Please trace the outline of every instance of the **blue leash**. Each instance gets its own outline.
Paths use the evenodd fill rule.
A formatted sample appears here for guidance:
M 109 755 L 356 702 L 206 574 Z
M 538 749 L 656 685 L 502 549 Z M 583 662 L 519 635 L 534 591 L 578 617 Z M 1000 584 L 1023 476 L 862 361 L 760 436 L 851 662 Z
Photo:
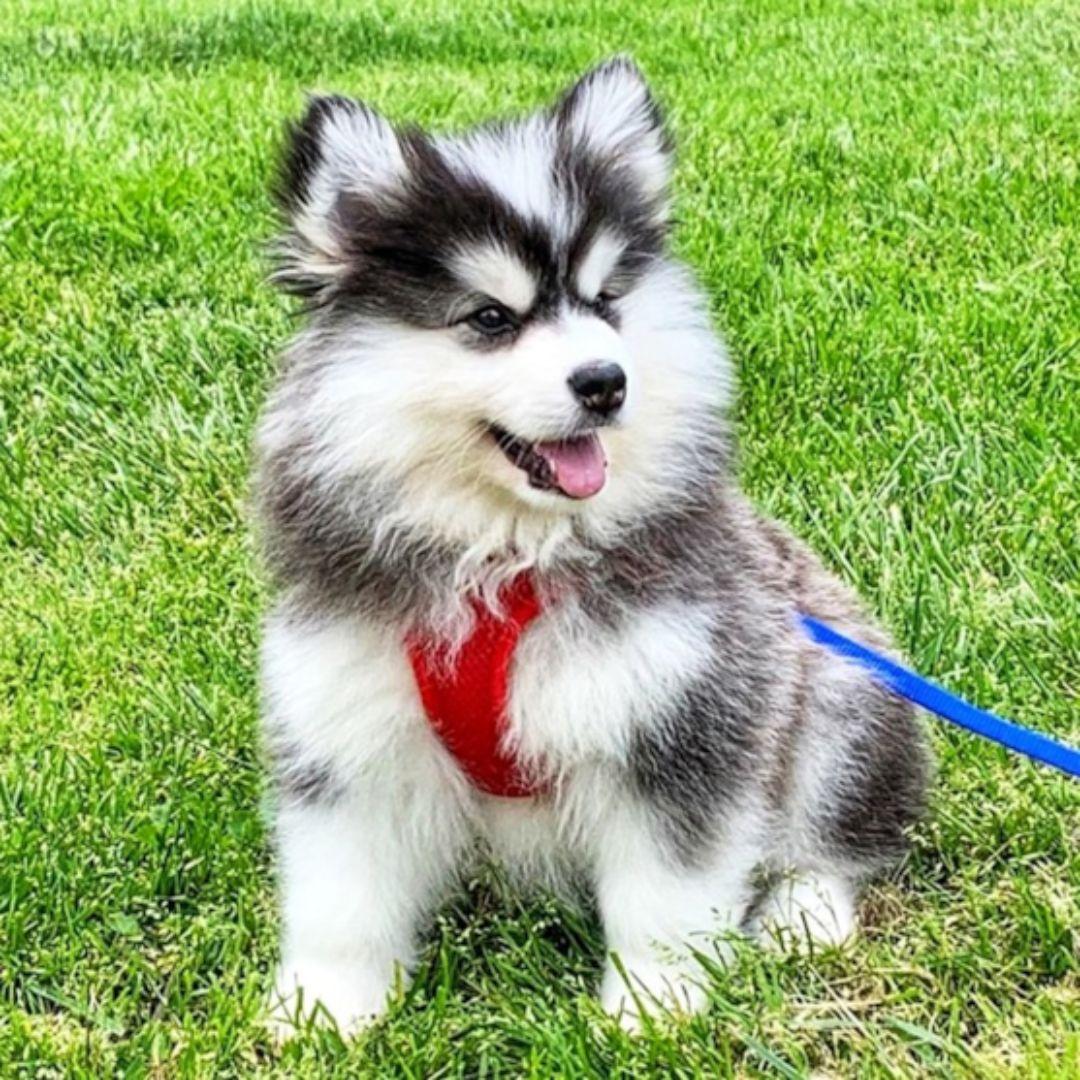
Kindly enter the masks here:
M 800 614 L 800 621 L 813 640 L 841 655 L 862 663 L 888 688 L 916 704 L 966 729 L 1080 779 L 1080 750 L 1058 742 L 1041 733 L 1018 725 L 972 705 L 955 695 L 874 651 L 846 637 L 827 625 L 808 615 Z

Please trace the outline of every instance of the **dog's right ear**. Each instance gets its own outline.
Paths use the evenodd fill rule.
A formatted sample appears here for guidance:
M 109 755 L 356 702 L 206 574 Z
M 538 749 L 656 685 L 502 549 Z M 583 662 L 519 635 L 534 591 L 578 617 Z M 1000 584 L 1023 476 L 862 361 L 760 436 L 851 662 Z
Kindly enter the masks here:
M 394 190 L 406 170 L 397 134 L 387 120 L 361 102 L 339 96 L 313 96 L 302 120 L 290 126 L 274 194 L 285 218 L 286 230 L 275 249 L 277 265 L 272 278 L 288 292 L 313 300 L 330 295 L 350 269 L 347 217 L 366 203 L 376 202 Z

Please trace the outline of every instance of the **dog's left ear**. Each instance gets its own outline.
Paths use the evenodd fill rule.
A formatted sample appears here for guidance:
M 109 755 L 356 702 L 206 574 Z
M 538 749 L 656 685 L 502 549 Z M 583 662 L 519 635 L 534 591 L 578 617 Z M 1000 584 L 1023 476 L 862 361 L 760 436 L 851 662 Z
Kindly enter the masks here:
M 617 56 L 585 73 L 566 93 L 556 107 L 556 121 L 572 142 L 616 168 L 625 169 L 650 200 L 665 200 L 672 167 L 673 147 L 660 109 L 640 69 L 627 57 Z

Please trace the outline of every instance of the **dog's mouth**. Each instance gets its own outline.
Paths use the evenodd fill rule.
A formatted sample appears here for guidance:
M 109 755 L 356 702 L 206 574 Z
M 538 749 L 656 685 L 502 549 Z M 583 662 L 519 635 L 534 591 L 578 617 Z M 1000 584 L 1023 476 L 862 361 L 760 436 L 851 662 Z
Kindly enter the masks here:
M 607 459 L 598 436 L 594 432 L 559 440 L 531 442 L 517 437 L 494 423 L 488 426 L 489 433 L 508 460 L 526 474 L 530 486 L 539 490 L 557 492 L 571 499 L 586 499 L 600 491 L 606 482 Z

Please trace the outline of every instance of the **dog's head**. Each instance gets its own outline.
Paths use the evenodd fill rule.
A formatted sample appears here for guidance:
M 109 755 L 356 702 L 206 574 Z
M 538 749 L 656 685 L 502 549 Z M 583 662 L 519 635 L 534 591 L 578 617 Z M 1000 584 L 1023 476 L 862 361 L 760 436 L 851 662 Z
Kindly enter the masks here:
M 288 226 L 278 248 L 277 282 L 306 301 L 313 316 L 292 351 L 276 412 L 263 436 L 270 443 L 298 424 L 321 449 L 322 470 L 337 477 L 373 477 L 397 491 L 412 522 L 472 539 L 493 521 L 577 519 L 608 526 L 682 491 L 706 457 L 702 447 L 715 436 L 727 369 L 692 282 L 666 255 L 671 147 L 657 106 L 636 66 L 618 58 L 587 73 L 550 110 L 447 137 L 395 127 L 365 104 L 339 97 L 316 97 L 291 133 L 278 193 Z

